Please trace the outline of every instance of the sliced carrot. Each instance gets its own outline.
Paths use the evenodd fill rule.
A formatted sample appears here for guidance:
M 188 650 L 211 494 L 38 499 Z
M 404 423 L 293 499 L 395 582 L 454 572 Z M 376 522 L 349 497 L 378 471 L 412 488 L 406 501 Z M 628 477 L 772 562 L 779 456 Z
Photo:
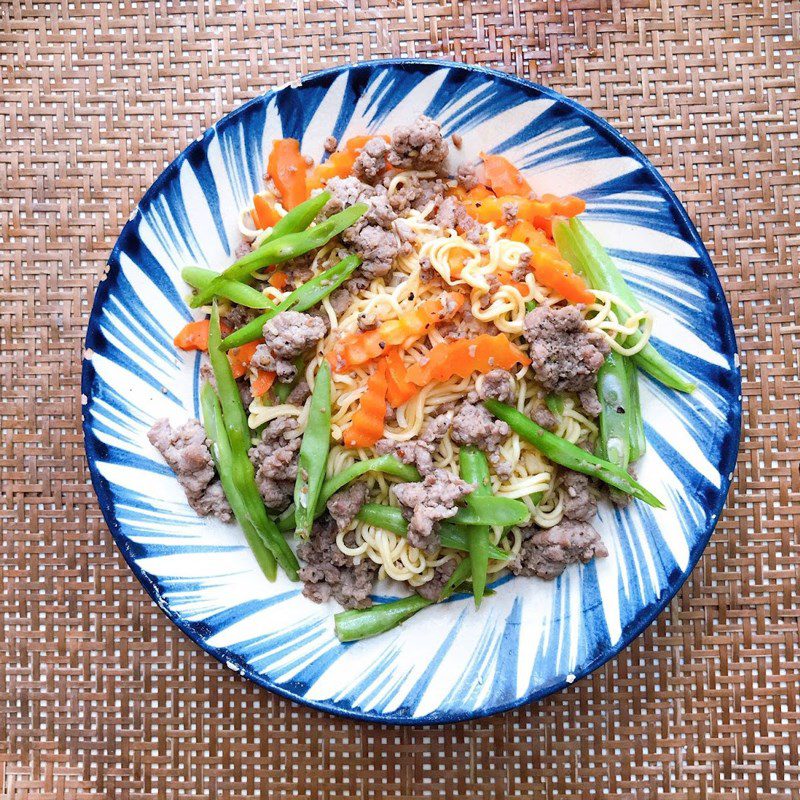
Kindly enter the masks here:
M 433 347 L 420 362 L 408 368 L 407 377 L 409 381 L 421 387 L 434 382 L 441 383 L 455 376 L 466 377 L 476 371 L 484 374 L 496 368 L 509 369 L 518 363 L 527 365 L 531 360 L 503 334 L 494 335 L 484 334 L 472 339 L 462 339 L 442 343 Z
M 254 209 L 251 215 L 255 224 L 258 229 L 263 230 L 274 226 L 281 218 L 273 203 L 263 194 L 256 194 L 253 198 L 253 203 Z
M 276 377 L 276 373 L 258 369 L 257 368 L 255 377 L 251 377 L 251 390 L 254 397 L 259 397 L 265 394 L 272 386 Z
M 299 142 L 295 139 L 275 140 L 268 161 L 268 172 L 280 194 L 282 204 L 286 210 L 290 210 L 306 199 L 309 195 L 306 178 L 308 167 L 300 151 Z
M 209 318 L 188 323 L 179 332 L 174 339 L 175 346 L 186 351 L 197 350 L 206 352 L 208 350 Z M 225 336 L 230 333 L 230 328 L 222 322 L 220 326 L 222 335 Z
M 574 216 L 585 209 L 585 203 L 582 199 L 572 196 L 561 198 L 550 195 L 535 200 L 516 195 L 505 195 L 496 197 L 492 196 L 473 199 L 468 197 L 464 204 L 468 214 L 483 224 L 492 223 L 498 225 L 505 223 L 503 209 L 508 203 L 517 207 L 517 220 L 526 221 L 551 236 L 553 218 L 557 216 Z
M 344 338 L 328 356 L 329 361 L 334 371 L 343 372 L 366 363 L 382 354 L 388 346 L 398 346 L 407 348 L 426 333 L 432 327 L 440 322 L 452 318 L 463 305 L 464 296 L 451 291 L 447 296 L 447 301 L 444 305 L 440 299 L 428 300 L 415 310 L 397 319 L 384 322 L 376 329 L 364 332 L 354 333 Z
M 496 196 L 486 185 L 478 184 L 466 193 L 466 199 L 470 201 L 477 201 L 489 197 L 494 197 Z
M 517 289 L 523 297 L 527 297 L 529 290 L 527 284 L 519 281 L 513 280 L 510 273 L 502 270 L 495 273 L 497 278 L 501 284 L 511 286 Z
M 268 281 L 270 285 L 279 290 L 283 290 L 288 282 L 288 276 L 285 272 L 279 271 L 275 271 L 270 277 Z
M 377 136 L 368 134 L 352 137 L 346 142 L 344 148 L 331 153 L 326 161 L 316 167 L 308 178 L 308 186 L 309 190 L 323 187 L 328 180 L 334 177 L 344 178 L 350 175 L 358 155 L 368 141 Z M 384 134 L 381 138 L 388 142 L 391 140 Z
M 399 348 L 390 348 L 385 357 L 387 384 L 387 400 L 392 408 L 397 408 L 405 403 L 419 392 L 419 387 L 409 381 L 407 377 L 407 368 L 403 361 Z
M 250 362 L 254 354 L 256 349 L 264 340 L 256 340 L 234 348 L 228 351 L 228 357 L 234 378 L 239 378 L 245 375 L 250 366 Z
M 354 414 L 350 427 L 344 431 L 343 440 L 346 447 L 368 447 L 374 445 L 383 434 L 386 411 L 387 378 L 385 361 L 381 359 L 376 369 L 368 380 L 366 389 L 360 399 L 359 406 Z
M 486 184 L 497 196 L 508 195 L 517 195 L 528 196 L 531 192 L 531 187 L 519 171 L 509 160 L 502 156 L 491 154 L 482 154 Z

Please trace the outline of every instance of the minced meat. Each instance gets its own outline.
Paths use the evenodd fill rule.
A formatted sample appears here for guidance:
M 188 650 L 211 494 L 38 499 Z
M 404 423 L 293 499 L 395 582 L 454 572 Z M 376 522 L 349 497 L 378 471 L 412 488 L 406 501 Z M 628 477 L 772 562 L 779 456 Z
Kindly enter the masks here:
M 523 530 L 523 543 L 517 558 L 508 566 L 515 575 L 534 576 L 550 581 L 561 575 L 567 566 L 574 563 L 587 563 L 595 557 L 606 557 L 608 552 L 596 530 L 588 523 L 566 519 L 550 529 L 541 529 L 534 526 Z
M 454 516 L 458 509 L 456 504 L 472 492 L 475 486 L 462 480 L 446 469 L 435 469 L 420 482 L 403 483 L 392 486 L 392 490 L 400 504 L 404 516 L 409 521 L 407 538 L 411 545 L 429 553 L 435 552 L 440 546 L 439 536 L 434 527 L 437 522 Z
M 280 511 L 287 507 L 292 498 L 298 466 L 298 455 L 301 441 L 296 418 L 288 416 L 281 416 L 269 422 L 262 433 L 260 441 L 249 450 L 249 457 L 256 470 L 256 483 L 266 506 L 273 510 Z
M 305 378 L 301 378 L 296 385 L 290 392 L 286 399 L 286 403 L 291 405 L 300 406 L 304 405 L 311 393 L 309 385 Z
M 159 451 L 175 474 L 185 493 L 190 506 L 201 516 L 214 515 L 226 523 L 232 519 L 232 513 L 219 480 L 215 478 L 214 465 L 205 431 L 201 423 L 196 419 L 191 419 L 176 429 L 172 428 L 168 420 L 164 418 L 157 421 L 148 433 L 148 438 L 152 445 Z
M 602 407 L 595 388 L 592 387 L 579 392 L 578 397 L 582 408 L 587 415 L 594 418 L 598 416 L 602 412 Z
M 560 308 L 539 306 L 527 314 L 524 320 L 524 337 L 530 344 L 529 352 L 535 379 L 546 389 L 556 392 L 572 391 L 581 392 L 595 385 L 598 371 L 610 349 L 608 342 L 602 335 L 589 329 L 581 315 L 579 306 L 571 305 Z
M 326 508 L 340 530 L 346 529 L 353 521 L 366 500 L 367 494 L 367 486 L 365 482 L 359 481 L 335 493 L 326 503 Z
M 555 431 L 557 428 L 559 423 L 557 417 L 545 406 L 538 406 L 533 409 L 531 416 L 534 422 L 549 431 Z
M 473 403 L 489 399 L 495 399 L 504 403 L 510 403 L 514 401 L 516 393 L 514 381 L 511 374 L 503 369 L 497 368 L 487 373 L 479 383 L 475 391 L 468 396 L 468 401 Z
M 509 425 L 504 421 L 495 419 L 485 407 L 466 402 L 461 405 L 452 422 L 451 438 L 454 443 L 463 446 L 475 445 L 485 452 L 495 452 L 510 433 Z
M 265 323 L 263 330 L 265 342 L 257 347 L 251 361 L 251 366 L 268 371 L 275 372 L 278 380 L 287 383 L 293 381 L 297 371 L 293 362 L 296 357 L 319 342 L 326 334 L 326 326 L 319 317 L 294 311 L 283 311 Z
M 440 124 L 426 116 L 422 115 L 410 124 L 396 127 L 392 133 L 389 161 L 396 168 L 421 170 L 440 169 L 448 156 L 449 146 L 442 136 Z
M 466 208 L 453 197 L 446 197 L 439 204 L 434 217 L 434 222 L 441 227 L 456 229 L 469 241 L 475 244 L 479 243 L 485 227 L 467 213 Z
M 464 163 L 458 166 L 456 173 L 456 178 L 458 182 L 465 190 L 470 191 L 481 183 L 479 172 L 479 165 Z
M 415 465 L 422 475 L 426 475 L 433 470 L 433 456 L 439 444 L 449 429 L 453 418 L 452 412 L 444 412 L 431 420 L 420 436 L 406 441 L 396 441 L 388 439 L 381 439 L 376 443 L 375 448 L 379 455 L 393 454 L 404 463 Z
M 414 588 L 417 594 L 428 600 L 435 602 L 440 601 L 442 591 L 452 576 L 458 564 L 456 560 L 452 558 L 442 564 L 435 567 L 433 577 L 429 581 Z
M 389 146 L 383 138 L 375 137 L 367 141 L 354 162 L 352 174 L 365 183 L 374 184 L 386 169 Z
M 297 554 L 304 563 L 299 572 L 299 577 L 304 582 L 303 595 L 314 602 L 322 603 L 332 598 L 348 609 L 369 607 L 373 604 L 370 595 L 378 570 L 377 565 L 367 558 L 362 558 L 358 564 L 350 557 L 341 552 L 336 543 L 337 525 L 327 513 L 314 522 L 309 539 L 298 547 Z
M 564 517 L 576 521 L 588 522 L 595 516 L 597 509 L 597 500 L 591 489 L 591 482 L 586 475 L 570 470 L 566 470 L 562 473 L 560 482 L 563 490 Z

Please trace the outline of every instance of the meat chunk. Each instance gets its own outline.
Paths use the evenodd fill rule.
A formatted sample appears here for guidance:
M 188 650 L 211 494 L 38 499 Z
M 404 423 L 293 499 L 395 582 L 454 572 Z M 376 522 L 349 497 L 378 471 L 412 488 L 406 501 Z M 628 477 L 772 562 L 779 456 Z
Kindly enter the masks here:
M 297 406 L 302 406 L 311 394 L 311 391 L 308 383 L 305 378 L 301 378 L 286 398 L 286 403 Z
M 433 455 L 442 439 L 449 429 L 453 418 L 452 412 L 445 412 L 432 419 L 421 436 L 402 442 L 386 439 L 381 439 L 376 443 L 375 448 L 379 455 L 392 454 L 405 463 L 415 465 L 422 475 L 426 475 L 433 470 Z
M 508 227 L 512 227 L 516 223 L 518 212 L 518 204 L 511 202 L 503 203 L 502 211 L 503 224 Z
M 589 329 L 582 318 L 579 306 L 570 305 L 560 308 L 539 306 L 527 314 L 524 321 L 524 336 L 530 346 L 529 351 L 535 378 L 542 386 L 551 391 L 560 392 L 568 391 L 581 392 L 595 385 L 598 371 L 610 349 L 607 341 L 603 336 Z
M 201 516 L 213 515 L 225 522 L 232 520 L 232 513 L 219 481 L 215 479 L 215 471 L 208 441 L 202 424 L 196 419 L 191 419 L 174 430 L 166 418 L 157 421 L 148 433 L 148 438 L 152 445 L 159 451 L 175 474 L 185 493 L 190 506 Z
M 588 563 L 593 557 L 606 557 L 608 552 L 596 530 L 587 523 L 566 519 L 551 529 L 540 529 L 534 526 L 523 530 L 524 540 L 519 554 L 509 567 L 515 575 L 534 576 L 550 581 L 561 575 L 567 566 L 574 563 Z
M 335 493 L 326 503 L 326 508 L 336 523 L 339 530 L 345 530 L 353 521 L 366 500 L 367 494 L 367 486 L 365 482 L 359 481 Z
M 330 154 L 336 151 L 338 146 L 338 141 L 332 134 L 326 137 L 324 144 L 324 149 L 326 153 Z
M 232 331 L 239 329 L 248 323 L 262 312 L 258 310 L 235 304 L 232 304 L 227 312 L 221 316 L 221 322 L 225 324 Z
M 512 280 L 519 282 L 525 282 L 527 275 L 531 272 L 530 264 L 532 253 L 528 252 L 525 252 L 520 255 L 518 264 L 513 270 L 511 274 Z
M 582 408 L 587 415 L 594 418 L 598 416 L 603 411 L 595 387 L 590 388 L 579 392 L 578 397 Z
M 440 203 L 434 217 L 434 222 L 441 227 L 456 229 L 469 241 L 476 244 L 480 242 L 481 236 L 485 227 L 468 214 L 464 206 L 452 197 L 446 197 Z
M 360 331 L 365 332 L 377 328 L 380 323 L 374 313 L 367 314 L 363 313 L 358 315 L 357 324 Z
M 464 338 L 475 338 L 483 334 L 495 335 L 499 332 L 496 326 L 490 322 L 485 322 L 475 317 L 470 307 L 465 305 L 459 319 L 453 320 L 443 324 L 439 324 L 437 328 L 444 337 L 450 340 Z
M 570 470 L 565 470 L 561 477 L 561 486 L 564 491 L 563 499 L 564 505 L 564 517 L 576 521 L 588 522 L 595 516 L 597 509 L 597 500 L 591 489 L 590 479 L 586 475 Z
M 297 471 L 298 454 L 301 442 L 297 421 L 294 417 L 282 416 L 269 422 L 262 433 L 261 440 L 249 450 L 249 457 L 256 470 L 256 482 L 265 504 L 268 508 L 278 511 L 285 509 L 292 499 Z
M 556 430 L 559 423 L 557 417 L 545 406 L 538 406 L 533 409 L 532 416 L 533 421 L 542 427 L 551 432 Z
M 354 162 L 352 173 L 361 181 L 372 184 L 380 177 L 386 168 L 389 146 L 383 138 L 376 137 L 367 141 Z
M 467 398 L 471 402 L 476 402 L 486 400 L 491 398 L 506 403 L 514 402 L 515 396 L 515 385 L 511 374 L 505 370 L 498 368 L 491 371 L 484 376 L 477 389 Z
M 366 608 L 372 605 L 370 596 L 377 572 L 377 566 L 368 559 L 362 559 L 357 565 L 351 557 L 341 552 L 336 544 L 337 526 L 331 517 L 325 514 L 314 522 L 309 539 L 298 547 L 297 555 L 306 563 L 299 571 L 299 577 L 304 582 L 303 595 L 316 603 L 324 603 L 332 597 L 345 608 Z
M 453 516 L 457 513 L 457 503 L 472 492 L 475 486 L 462 480 L 446 469 L 435 469 L 420 482 L 403 483 L 393 486 L 392 490 L 400 503 L 404 517 L 409 521 L 407 538 L 410 544 L 428 553 L 434 553 L 440 546 L 439 534 L 434 529 L 435 523 Z
M 477 164 L 472 164 L 464 163 L 458 166 L 456 173 L 456 178 L 458 182 L 465 190 L 469 191 L 480 184 L 479 168 Z
M 293 361 L 299 355 L 319 342 L 326 334 L 326 326 L 319 317 L 294 311 L 283 311 L 264 324 L 263 331 L 265 342 L 257 347 L 251 361 L 251 365 L 263 370 L 275 372 L 278 380 L 287 383 L 293 381 L 297 371 Z
M 432 579 L 421 585 L 414 587 L 417 594 L 428 600 L 435 602 L 440 600 L 442 591 L 444 587 L 453 575 L 458 563 L 456 560 L 452 558 L 436 567 Z
M 403 181 L 396 186 L 393 194 L 388 198 L 392 207 L 396 212 L 401 213 L 410 209 L 423 210 L 429 206 L 438 207 L 442 202 L 448 185 L 440 178 L 425 178 L 413 173 L 403 175 Z
M 449 147 L 442 135 L 440 124 L 426 116 L 422 115 L 410 124 L 396 127 L 392 133 L 389 161 L 392 165 L 401 169 L 429 170 L 441 168 L 448 155 Z
M 497 450 L 504 439 L 508 437 L 510 430 L 506 422 L 494 418 L 487 409 L 482 406 L 465 402 L 460 407 L 453 420 L 451 431 L 451 438 L 454 443 L 464 446 L 471 445 L 476 446 L 485 452 L 493 452 Z
M 330 216 L 358 202 L 363 202 L 369 205 L 368 211 L 353 225 L 341 234 L 342 241 L 350 245 L 362 258 L 361 272 L 371 278 L 383 276 L 390 271 L 395 257 L 402 251 L 403 245 L 392 226 L 398 215 L 390 204 L 385 187 L 381 185 L 374 187 L 362 182 L 355 177 L 329 179 L 326 188 L 331 194 L 331 199 L 323 210 L 323 216 Z
M 234 251 L 234 255 L 237 260 L 242 258 L 247 255 L 252 251 L 251 242 L 243 241 L 236 247 Z

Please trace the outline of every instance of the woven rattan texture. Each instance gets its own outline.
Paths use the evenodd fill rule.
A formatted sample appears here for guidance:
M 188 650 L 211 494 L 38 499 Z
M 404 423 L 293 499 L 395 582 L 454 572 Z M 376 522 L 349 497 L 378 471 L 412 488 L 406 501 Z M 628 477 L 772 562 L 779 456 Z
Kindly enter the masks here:
M 2 798 L 319 798 L 655 798 L 800 798 L 800 606 L 798 602 L 800 491 L 798 440 L 798 105 L 800 6 L 796 0 L 564 0 L 445 2 L 338 0 L 185 4 L 174 2 L 4 2 L 0 3 L 0 225 L 0 420 L 0 502 L 3 638 L 0 654 L 0 780 Z M 730 505 L 697 569 L 668 609 L 632 647 L 592 677 L 547 700 L 485 721 L 419 731 L 345 722 L 289 703 L 242 681 L 185 639 L 153 606 L 115 549 L 88 482 L 80 429 L 79 375 L 83 333 L 92 297 L 115 237 L 146 188 L 168 162 L 212 121 L 261 91 L 323 66 L 389 55 L 444 57 L 498 67 L 556 88 L 598 112 L 629 136 L 660 168 L 696 220 L 721 276 L 733 312 L 744 372 L 744 438 Z

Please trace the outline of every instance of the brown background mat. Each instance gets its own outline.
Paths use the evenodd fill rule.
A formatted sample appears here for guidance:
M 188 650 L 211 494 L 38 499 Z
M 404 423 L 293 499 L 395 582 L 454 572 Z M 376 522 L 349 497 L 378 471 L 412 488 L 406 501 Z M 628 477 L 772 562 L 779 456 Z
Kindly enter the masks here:
M 319 798 L 655 798 L 800 798 L 800 607 L 798 603 L 800 491 L 798 427 L 798 140 L 800 5 L 796 0 L 548 0 L 457 3 L 332 0 L 293 3 L 41 2 L 2 1 L 0 5 L 0 350 L 2 625 L 0 652 L 0 772 L 3 798 Z M 443 728 L 403 729 L 347 722 L 286 702 L 235 677 L 170 626 L 129 573 L 104 524 L 88 481 L 80 428 L 79 376 L 82 338 L 92 297 L 114 239 L 147 186 L 184 146 L 220 116 L 263 90 L 327 65 L 389 55 L 422 55 L 482 63 L 542 82 L 588 105 L 632 139 L 662 171 L 694 218 L 718 268 L 732 309 L 745 376 L 743 445 L 729 507 L 696 571 L 656 623 L 623 654 L 588 679 L 547 700 L 490 719 Z

